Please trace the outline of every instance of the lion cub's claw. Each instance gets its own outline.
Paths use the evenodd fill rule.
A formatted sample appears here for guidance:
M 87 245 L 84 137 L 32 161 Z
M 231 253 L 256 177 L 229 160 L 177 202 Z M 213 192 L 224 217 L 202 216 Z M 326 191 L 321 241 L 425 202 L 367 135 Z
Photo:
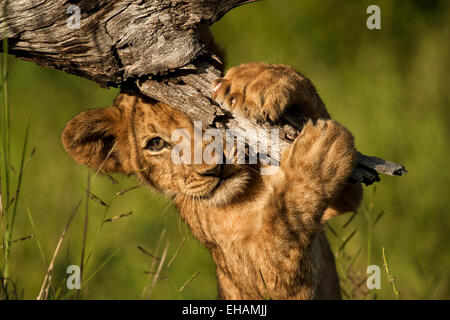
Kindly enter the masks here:
M 295 89 L 292 83 L 298 75 L 292 70 L 285 66 L 273 65 L 262 63 L 248 63 L 230 69 L 224 77 L 215 81 L 213 87 L 212 96 L 215 101 L 225 108 L 238 115 L 256 120 L 258 122 L 263 122 L 267 121 L 276 122 L 290 103 L 295 93 Z

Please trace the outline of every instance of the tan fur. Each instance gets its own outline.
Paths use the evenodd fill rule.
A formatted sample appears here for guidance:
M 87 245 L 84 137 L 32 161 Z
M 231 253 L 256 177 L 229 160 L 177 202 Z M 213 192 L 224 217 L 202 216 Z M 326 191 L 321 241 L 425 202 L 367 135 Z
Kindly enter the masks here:
M 216 264 L 220 298 L 227 299 L 340 299 L 339 284 L 333 256 L 323 230 L 324 222 L 339 213 L 356 210 L 362 195 L 360 185 L 351 185 L 347 182 L 357 158 L 351 133 L 341 125 L 330 119 L 324 106 L 311 83 L 290 67 L 257 63 L 233 67 L 215 86 L 213 96 L 220 103 L 225 103 L 236 112 L 261 120 L 277 121 L 286 108 L 292 107 L 310 119 L 297 139 L 283 154 L 281 164 L 276 173 L 270 176 L 260 175 L 259 165 L 174 164 L 170 157 L 170 149 L 180 141 L 171 141 L 172 130 L 183 128 L 193 135 L 193 123 L 187 116 L 172 107 L 137 94 L 121 93 L 111 108 L 85 111 L 68 122 L 62 136 L 63 144 L 68 153 L 77 161 L 94 169 L 102 168 L 108 172 L 118 172 L 128 175 L 134 174 L 142 181 L 171 196 L 196 238 L 209 249 Z M 148 140 L 159 136 L 167 143 L 163 149 L 156 151 L 148 150 Z

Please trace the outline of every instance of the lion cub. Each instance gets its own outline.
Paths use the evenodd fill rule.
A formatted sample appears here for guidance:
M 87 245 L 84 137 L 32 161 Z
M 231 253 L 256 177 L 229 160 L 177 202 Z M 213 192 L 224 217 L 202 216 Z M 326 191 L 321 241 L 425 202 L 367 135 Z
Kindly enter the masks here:
M 310 82 L 290 67 L 260 63 L 251 63 L 232 68 L 214 86 L 213 97 L 237 113 L 260 120 L 277 121 L 286 108 L 295 108 L 310 120 L 295 141 L 283 154 L 280 166 L 274 175 L 260 175 L 259 165 L 215 164 L 176 164 L 171 159 L 171 150 L 179 141 L 171 141 L 172 131 L 182 128 L 193 134 L 194 127 L 190 118 L 173 107 L 137 94 L 121 93 L 110 108 L 85 111 L 68 122 L 62 135 L 63 147 L 75 160 L 91 168 L 137 176 L 141 181 L 171 196 L 183 217 L 198 240 L 208 248 L 217 266 L 219 297 L 225 299 L 336 299 L 341 297 L 334 259 L 323 229 L 323 222 L 340 212 L 355 211 L 361 199 L 361 186 L 347 183 L 349 176 L 356 163 L 357 155 L 351 133 L 340 124 L 330 119 L 324 105 Z

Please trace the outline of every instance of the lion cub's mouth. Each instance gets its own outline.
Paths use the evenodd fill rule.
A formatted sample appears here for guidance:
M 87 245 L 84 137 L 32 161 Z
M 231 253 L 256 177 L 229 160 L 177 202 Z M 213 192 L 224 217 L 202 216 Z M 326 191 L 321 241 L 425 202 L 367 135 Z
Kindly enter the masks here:
M 223 171 L 222 170 L 222 175 L 219 179 L 219 180 L 211 192 L 212 193 L 213 193 L 218 190 L 221 186 L 225 186 L 229 180 L 233 178 L 237 173 L 238 172 L 230 172 L 226 173 Z
M 208 200 L 212 200 L 215 198 L 220 198 L 222 203 L 229 194 L 237 195 L 239 189 L 243 189 L 243 183 L 247 180 L 245 172 L 236 168 L 231 165 L 224 165 L 219 176 L 213 176 L 205 177 L 197 181 L 186 186 L 186 195 L 194 198 Z

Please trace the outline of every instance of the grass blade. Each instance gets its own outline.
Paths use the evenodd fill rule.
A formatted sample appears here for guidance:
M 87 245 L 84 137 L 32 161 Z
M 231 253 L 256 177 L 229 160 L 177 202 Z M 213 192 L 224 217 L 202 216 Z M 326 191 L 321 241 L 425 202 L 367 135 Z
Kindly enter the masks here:
M 356 233 L 357 231 L 357 229 L 353 229 L 355 230 L 346 238 L 342 244 L 339 249 L 339 251 L 342 251 L 347 244 L 352 238 Z
M 14 227 L 17 210 L 22 182 L 24 165 L 25 161 L 25 155 L 28 141 L 29 131 L 29 124 L 27 124 L 23 146 L 21 158 L 20 168 L 19 173 L 17 186 L 15 202 L 14 203 L 13 213 L 12 214 L 10 227 L 9 240 L 11 240 L 12 235 Z
M 111 218 L 104 220 L 103 223 L 106 223 L 113 222 L 119 219 L 130 216 L 131 215 L 133 215 L 133 212 L 131 211 L 117 216 L 115 216 Z
M 384 211 L 381 211 L 374 220 L 371 225 L 370 228 L 373 228 L 376 224 L 382 217 L 384 215 Z
M 128 192 L 138 188 L 142 186 L 141 185 L 137 185 L 132 187 L 131 187 L 124 190 L 120 191 L 115 194 L 118 196 L 120 196 Z
M 382 250 L 382 254 L 385 268 L 388 278 L 388 281 L 391 283 L 395 297 L 396 300 L 400 300 L 399 299 L 400 292 L 397 290 L 396 283 L 396 278 L 392 276 L 390 269 L 385 252 L 385 248 L 383 246 Z
M 36 233 L 36 229 L 35 224 L 30 210 L 27 206 L 27 214 L 29 218 L 30 223 L 32 228 L 33 233 L 35 236 L 36 242 L 44 265 L 47 265 L 47 260 L 43 251 L 41 243 Z
M 90 182 L 90 173 L 88 170 L 87 185 L 87 190 L 85 202 L 85 215 L 83 231 L 83 236 L 81 253 L 80 270 L 80 283 L 82 282 L 82 278 L 84 269 L 85 255 L 87 236 L 88 229 L 89 213 L 89 204 Z M 79 299 L 80 298 L 81 290 L 77 290 L 77 299 Z
M 187 239 L 183 238 L 179 246 L 174 255 L 171 259 L 167 265 L 167 268 L 169 268 L 173 263 L 181 251 L 181 250 L 183 247 L 186 241 L 186 240 Z
M 143 299 L 147 290 L 150 280 L 150 275 L 152 274 L 156 259 L 154 258 L 152 261 L 152 263 L 149 271 L 149 275 L 147 279 L 146 283 L 141 293 L 141 294 L 140 298 Z M 158 254 L 160 245 L 163 238 L 166 232 L 165 228 L 161 233 L 160 237 L 157 244 L 155 252 L 155 256 L 159 255 Z
M 88 190 L 86 190 L 86 191 L 88 198 L 89 198 L 103 206 L 108 207 L 108 206 L 105 202 Z
M 142 252 L 147 255 L 153 259 L 158 260 L 156 261 L 160 261 L 162 260 L 158 257 L 150 253 L 140 246 L 136 247 Z M 149 272 L 145 272 L 149 274 L 151 273 Z
M 1 121 L 1 129 L 3 153 L 2 152 L 3 160 L 5 186 L 4 191 L 4 199 L 2 196 L 2 200 L 5 204 L 9 202 L 10 190 L 10 140 L 9 136 L 10 130 L 9 108 L 8 95 L 8 41 L 6 35 L 4 35 L 3 40 L 2 71 L 1 73 L 2 85 L 3 107 L 0 115 Z M 9 266 L 9 227 L 7 219 L 7 212 L 2 209 L 2 218 L 3 240 L 6 246 L 3 250 L 4 262 L 3 272 L 2 275 L 5 298 L 8 299 L 7 286 L 7 282 Z
M 81 204 L 82 200 L 79 200 L 73 210 L 69 217 L 66 225 L 60 237 L 52 258 L 42 284 L 37 300 L 42 300 L 46 299 L 51 279 L 51 275 L 54 265 L 54 263 L 61 247 L 61 245 L 66 235 L 71 223 L 77 212 L 79 207 Z
M 22 237 L 18 239 L 12 240 L 10 242 L 10 246 L 13 243 L 21 242 L 29 239 L 33 239 L 34 238 L 34 234 L 30 234 L 30 235 Z M 3 245 L 0 245 L 0 248 L 4 248 L 5 246 L 5 244 L 1 244 Z
M 356 216 L 358 214 L 354 213 L 353 213 L 349 219 L 344 224 L 342 227 L 342 229 L 346 228 L 353 220 Z
M 178 292 L 182 292 L 192 281 L 193 279 L 199 275 L 200 271 L 196 271 L 183 285 L 178 291 Z
M 113 257 L 117 255 L 121 248 L 119 248 L 111 254 L 108 258 L 104 260 L 100 266 L 82 283 L 83 286 L 87 285 L 107 264 Z
M 162 256 L 161 255 L 161 260 L 157 269 L 156 273 L 154 274 L 152 283 L 148 292 L 148 298 L 150 298 L 150 296 L 155 286 L 157 281 L 160 276 L 161 271 L 164 264 L 164 262 L 166 258 L 169 245 L 169 241 L 167 241 Z

